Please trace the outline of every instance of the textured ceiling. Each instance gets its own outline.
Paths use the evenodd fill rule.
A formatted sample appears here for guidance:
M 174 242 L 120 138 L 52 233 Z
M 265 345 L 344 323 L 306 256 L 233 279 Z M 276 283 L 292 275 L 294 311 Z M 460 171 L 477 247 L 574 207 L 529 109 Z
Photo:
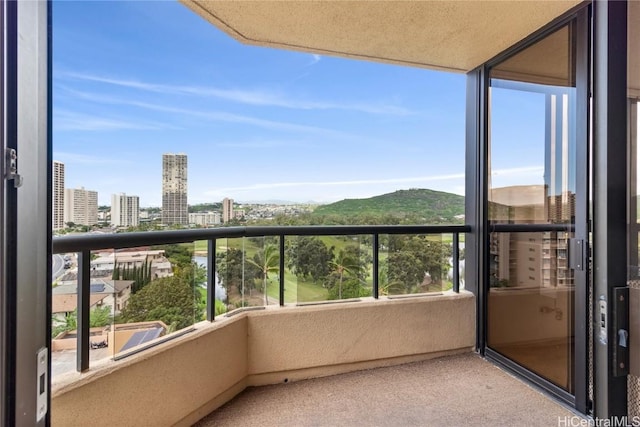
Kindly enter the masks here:
M 572 48 L 572 42 L 571 33 L 567 25 L 523 50 L 491 69 L 491 77 L 549 85 L 572 86 L 575 78 L 571 64 Z
M 581 0 L 529 1 L 371 1 L 302 1 L 298 0 L 280 1 L 233 1 L 181 0 L 185 5 L 227 33 L 244 43 L 339 56 L 456 71 L 471 70 L 522 39 L 581 2 Z

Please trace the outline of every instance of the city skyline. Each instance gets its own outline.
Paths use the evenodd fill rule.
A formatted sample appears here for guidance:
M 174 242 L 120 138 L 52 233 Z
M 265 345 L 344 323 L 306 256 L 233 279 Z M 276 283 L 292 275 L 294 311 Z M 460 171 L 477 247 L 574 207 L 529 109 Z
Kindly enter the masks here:
M 53 157 L 66 164 L 65 178 L 69 187 L 91 187 L 99 193 L 99 205 L 109 205 L 109 194 L 124 192 L 139 195 L 141 207 L 162 206 L 161 166 L 156 159 L 164 152 L 184 152 L 190 159 L 188 204 L 219 202 L 226 197 L 242 202 L 273 200 L 326 203 L 349 198 L 363 198 L 409 188 L 426 188 L 464 195 L 465 122 L 466 75 L 328 56 L 241 45 L 178 3 L 159 1 L 152 9 L 135 2 L 53 2 Z M 498 179 L 509 176 L 509 183 L 526 183 L 542 173 L 542 163 L 523 155 L 494 170 Z M 523 111 L 534 107 L 523 103 Z

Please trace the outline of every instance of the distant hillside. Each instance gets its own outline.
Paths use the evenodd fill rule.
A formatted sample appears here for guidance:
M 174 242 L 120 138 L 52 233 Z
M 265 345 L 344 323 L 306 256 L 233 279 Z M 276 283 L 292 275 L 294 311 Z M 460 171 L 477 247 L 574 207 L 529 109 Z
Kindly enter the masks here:
M 314 215 L 333 215 L 351 217 L 363 214 L 375 215 L 416 216 L 420 218 L 437 222 L 462 222 L 454 217 L 464 214 L 464 197 L 459 195 L 426 189 L 408 189 L 364 199 L 347 199 L 330 204 L 320 206 L 313 211 Z
M 206 203 L 193 205 L 189 205 L 188 208 L 188 212 L 191 213 L 197 213 L 213 211 L 221 211 L 222 209 L 222 205 L 219 201 L 218 203 Z

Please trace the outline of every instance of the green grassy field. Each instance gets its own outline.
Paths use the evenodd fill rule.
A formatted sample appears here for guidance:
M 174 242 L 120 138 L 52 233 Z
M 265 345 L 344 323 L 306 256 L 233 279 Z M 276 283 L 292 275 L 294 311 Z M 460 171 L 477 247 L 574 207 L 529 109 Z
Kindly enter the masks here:
M 242 238 L 234 238 L 232 239 L 217 239 L 216 244 L 216 248 L 217 252 L 223 252 L 230 248 L 239 249 L 239 250 L 243 248 Z M 262 246 L 253 241 L 247 239 L 244 243 L 244 248 L 245 252 L 248 257 L 253 257 L 255 254 Z M 194 244 L 194 252 L 198 254 L 203 254 L 208 252 L 208 241 L 196 241 Z
M 316 301 L 323 301 L 328 299 L 328 291 L 320 285 L 313 284 L 312 282 L 298 279 L 295 275 L 287 270 L 285 270 L 285 303 L 309 302 Z M 268 296 L 277 300 L 279 299 L 279 284 L 278 279 L 275 275 L 269 282 L 267 289 Z

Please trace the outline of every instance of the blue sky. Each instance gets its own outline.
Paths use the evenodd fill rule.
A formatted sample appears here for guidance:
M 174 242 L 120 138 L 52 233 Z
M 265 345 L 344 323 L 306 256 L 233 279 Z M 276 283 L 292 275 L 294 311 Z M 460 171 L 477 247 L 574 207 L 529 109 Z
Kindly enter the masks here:
M 187 153 L 189 165 L 189 204 L 216 202 L 228 196 L 238 201 L 276 200 L 329 202 L 346 198 L 368 197 L 406 188 L 428 188 L 464 194 L 464 135 L 465 75 L 242 45 L 177 2 L 138 2 L 54 1 L 53 6 L 53 88 L 54 96 L 53 157 L 65 164 L 66 188 L 85 187 L 99 192 L 99 204 L 110 204 L 111 193 L 125 192 L 140 197 L 141 206 L 161 206 L 161 157 L 164 152 Z M 528 168 L 527 159 L 505 166 Z

